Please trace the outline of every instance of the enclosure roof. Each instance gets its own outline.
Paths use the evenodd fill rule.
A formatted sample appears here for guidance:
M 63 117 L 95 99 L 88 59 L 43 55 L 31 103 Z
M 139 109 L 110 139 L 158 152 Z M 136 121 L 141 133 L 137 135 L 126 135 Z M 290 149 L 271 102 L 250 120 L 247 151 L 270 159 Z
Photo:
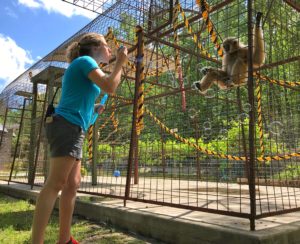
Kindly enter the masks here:
M 49 66 L 43 70 L 39 73 L 31 78 L 31 82 L 35 83 L 36 82 L 40 84 L 48 84 L 51 82 L 52 85 L 56 87 L 61 87 L 61 78 L 63 75 L 65 71 L 65 69 L 63 68 L 53 66 Z
M 153 53 L 153 48 L 151 49 L 146 47 L 144 50 L 144 63 L 151 64 L 150 67 L 148 66 L 145 71 L 151 76 L 156 74 L 156 66 L 160 68 L 160 72 L 171 71 L 175 69 L 175 63 L 174 58 L 166 57 L 159 53 L 160 54 Z M 53 62 L 67 62 L 66 57 L 66 48 L 73 42 L 78 42 L 85 33 L 80 34 L 71 38 L 65 42 L 51 53 L 51 54 L 44 58 L 44 61 Z M 124 69 L 124 73 L 126 77 L 134 79 L 135 75 L 135 71 L 127 64 Z M 113 56 L 110 64 L 103 67 L 103 71 L 108 73 L 112 72 L 113 66 L 115 62 L 115 56 Z M 119 45 L 127 46 L 128 50 L 133 49 L 134 44 L 125 41 L 120 39 L 116 39 Z M 113 54 L 117 54 L 117 47 L 112 39 L 106 39 L 107 42 L 111 49 Z M 134 65 L 136 52 L 131 52 L 128 56 L 129 62 Z M 44 81 L 45 80 L 50 78 L 43 77 Z M 46 73 L 51 75 L 51 70 L 50 73 Z M 47 84 L 46 82 L 42 84 Z

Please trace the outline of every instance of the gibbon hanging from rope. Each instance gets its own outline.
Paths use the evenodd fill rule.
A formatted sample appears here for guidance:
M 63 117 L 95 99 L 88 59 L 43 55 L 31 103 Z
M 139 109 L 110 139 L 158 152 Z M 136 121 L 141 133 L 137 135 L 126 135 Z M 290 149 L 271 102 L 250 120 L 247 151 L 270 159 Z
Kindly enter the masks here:
M 227 89 L 236 86 L 244 85 L 247 81 L 248 73 L 248 47 L 241 43 L 236 37 L 231 37 L 224 40 L 223 44 L 224 56 L 222 62 L 222 69 L 219 69 L 211 67 L 204 67 L 201 71 L 205 76 L 199 81 L 194 82 L 194 87 L 199 90 L 200 93 L 205 94 L 207 90 L 214 84 L 218 85 L 220 89 Z M 253 32 L 253 67 L 256 68 L 260 67 L 265 61 L 265 51 L 264 46 L 263 31 L 261 25 L 261 21 L 262 13 L 258 11 L 256 18 L 256 23 Z

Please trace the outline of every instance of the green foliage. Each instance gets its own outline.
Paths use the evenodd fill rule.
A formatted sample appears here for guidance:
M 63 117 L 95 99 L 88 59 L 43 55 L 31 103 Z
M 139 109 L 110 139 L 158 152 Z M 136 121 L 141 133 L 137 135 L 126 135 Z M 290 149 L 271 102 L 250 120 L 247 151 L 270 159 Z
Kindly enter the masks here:
M 18 244 L 31 243 L 31 228 L 34 210 L 34 206 L 27 201 L 14 199 L 15 198 L 8 197 L 0 193 L 0 243 L 3 244 L 11 244 L 9 243 Z M 85 220 L 73 217 L 72 231 L 74 238 L 81 242 L 83 240 L 87 243 L 104 243 L 127 244 L 132 243 L 141 244 L 145 242 L 135 237 L 132 237 L 108 225 L 103 226 L 92 223 Z M 58 215 L 56 211 L 50 218 L 49 224 L 47 226 L 45 237 L 45 244 L 57 243 L 58 229 Z
M 161 139 L 159 140 L 147 138 L 139 141 L 139 154 L 141 159 L 141 163 L 148 165 L 152 165 L 161 164 L 162 160 L 162 151 L 164 151 L 164 157 L 166 160 L 177 161 L 185 160 L 191 157 L 195 156 L 196 149 L 188 145 L 176 140 L 173 136 L 171 136 L 162 143 Z M 232 121 L 228 126 L 227 133 L 220 135 L 213 139 L 208 141 L 203 138 L 199 138 L 197 144 L 195 138 L 191 137 L 187 138 L 190 143 L 198 145 L 201 148 L 228 155 L 238 155 L 243 156 L 244 154 L 243 150 L 241 126 L 239 122 Z M 99 155 L 101 155 L 101 160 L 111 158 L 111 153 L 114 149 L 115 155 L 128 155 L 129 144 L 124 144 L 116 146 L 112 149 L 112 146 L 108 144 L 101 144 L 98 148 Z M 265 148 L 265 154 L 268 155 L 282 153 L 286 150 L 284 144 L 280 143 L 276 143 L 275 139 L 269 138 L 267 139 L 268 134 L 264 134 L 264 141 L 269 143 Z M 248 126 L 249 120 L 245 119 L 243 123 L 247 149 L 248 147 Z M 260 156 L 261 151 L 259 146 L 257 146 L 257 156 Z M 256 136 L 258 139 L 259 133 L 259 128 L 256 126 Z
M 300 174 L 300 165 L 294 165 L 290 164 L 292 165 L 287 165 L 285 169 L 277 174 L 275 176 L 274 174 L 274 179 L 279 179 L 286 180 L 284 179 L 291 180 L 295 179 L 299 180 Z
M 80 172 L 81 170 L 81 176 L 83 177 L 87 175 L 88 175 L 88 171 L 85 167 L 81 167 Z

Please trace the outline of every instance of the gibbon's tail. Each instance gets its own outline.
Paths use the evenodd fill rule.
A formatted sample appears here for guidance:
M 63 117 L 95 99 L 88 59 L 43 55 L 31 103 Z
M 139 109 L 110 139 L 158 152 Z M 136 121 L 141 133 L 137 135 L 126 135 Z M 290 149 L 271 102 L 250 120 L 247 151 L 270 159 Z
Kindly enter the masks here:
M 263 13 L 262 12 L 258 12 L 256 16 L 256 27 L 260 27 L 261 25 L 261 21 Z

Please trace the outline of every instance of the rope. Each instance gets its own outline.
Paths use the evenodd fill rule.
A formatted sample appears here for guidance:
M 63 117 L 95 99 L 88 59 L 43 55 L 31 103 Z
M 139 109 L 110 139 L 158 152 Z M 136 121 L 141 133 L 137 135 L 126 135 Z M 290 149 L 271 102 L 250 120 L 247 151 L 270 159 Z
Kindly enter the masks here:
M 196 2 L 199 6 L 201 8 L 202 14 L 203 19 L 204 19 L 206 24 L 212 41 L 217 49 L 219 57 L 223 57 L 223 49 L 221 45 L 219 44 L 217 34 L 215 30 L 212 22 L 209 17 L 209 10 L 210 8 L 206 0 L 196 0 Z M 292 82 L 282 80 L 278 80 L 272 79 L 266 76 L 256 73 L 255 76 L 260 78 L 262 80 L 268 81 L 275 84 L 286 87 L 290 86 L 291 87 L 295 87 L 300 85 L 300 81 Z
M 257 73 L 254 75 L 257 77 L 261 80 L 268 81 L 268 82 L 276 84 L 280 86 L 289 87 L 293 87 L 300 86 L 300 81 L 290 82 L 291 81 L 278 80 L 272 79 L 267 76 Z
M 232 160 L 243 161 L 247 159 L 244 157 L 234 156 L 217 153 L 207 149 L 201 147 L 194 143 L 189 141 L 188 139 L 184 138 L 173 131 L 165 125 L 150 111 L 146 108 L 145 107 L 145 112 L 153 119 L 156 124 L 160 126 L 161 130 L 162 129 L 173 136 L 178 140 L 188 145 L 205 154 L 210 155 L 216 156 L 220 158 Z
M 93 158 L 93 131 L 94 127 L 92 124 L 88 129 L 88 161 L 91 161 Z
M 144 127 L 144 123 L 143 119 L 144 113 L 144 78 L 145 80 L 144 71 L 144 48 L 143 29 L 139 26 L 137 26 L 136 29 L 136 41 L 135 39 L 136 48 L 139 44 L 139 40 L 137 36 L 142 35 L 141 42 L 140 40 L 141 50 L 141 56 L 136 56 L 136 59 L 139 63 L 140 61 L 140 81 L 138 85 L 138 96 L 137 107 L 138 105 L 137 112 L 137 123 L 136 125 L 137 135 L 140 135 L 141 131 Z
M 111 26 L 110 28 L 109 26 L 108 31 L 107 37 L 113 40 L 113 42 L 116 48 L 119 49 L 120 47 L 120 45 L 117 40 L 114 34 L 113 33 Z M 128 60 L 127 61 L 127 65 L 130 66 L 131 70 L 134 71 L 135 71 L 135 64 Z
M 263 140 L 263 129 L 262 116 L 261 99 L 262 95 L 261 91 L 261 87 L 258 79 L 257 78 L 256 85 L 256 89 L 257 105 L 258 118 L 259 136 L 259 140 L 261 152 L 261 156 L 264 156 L 265 152 L 265 150 Z
M 109 38 L 112 39 L 114 44 L 117 49 L 121 46 L 120 45 L 117 39 L 113 33 L 111 27 L 109 27 L 108 34 L 106 35 L 108 39 Z M 128 60 L 127 63 L 128 67 L 129 65 L 131 69 L 131 71 L 135 71 L 136 70 L 135 65 L 134 63 Z M 158 68 L 158 73 L 159 75 L 163 73 L 163 69 L 166 65 L 166 61 L 164 60 L 161 67 Z M 148 76 L 155 76 L 157 73 L 156 69 L 155 71 L 149 72 L 143 75 Z
M 217 34 L 215 30 L 212 22 L 210 19 L 209 14 L 209 10 L 210 8 L 206 0 L 196 0 L 196 2 L 199 6 L 201 10 L 202 14 L 202 18 L 204 19 L 210 36 L 211 40 L 214 44 L 220 57 L 223 57 L 223 49 L 221 45 L 219 43 Z
M 184 84 L 183 80 L 182 69 L 180 59 L 180 54 L 178 49 L 175 49 L 175 73 L 179 74 L 178 75 L 178 77 L 180 89 L 182 89 L 181 93 L 182 109 L 184 112 L 186 109 L 186 99 L 184 88 Z M 174 10 L 172 23 L 174 32 L 173 33 L 174 42 L 177 46 L 178 44 L 178 36 L 177 32 L 178 28 L 178 14 L 179 8 L 175 6 Z M 178 0 L 177 3 L 178 5 Z
M 188 18 L 186 16 L 184 11 L 181 6 L 179 2 L 175 6 L 174 12 L 177 8 L 180 12 L 184 21 L 184 23 L 187 29 L 188 33 L 192 35 L 193 36 L 193 40 L 197 45 L 199 49 L 200 51 L 201 49 L 202 54 L 206 56 L 207 57 L 211 58 L 211 56 L 203 47 L 200 42 L 197 34 L 193 33 L 193 31 L 190 23 L 189 22 Z
M 112 105 L 111 105 L 113 109 L 113 111 L 110 117 L 111 120 L 113 124 L 114 129 L 117 130 L 119 122 L 118 119 L 115 118 L 116 107 L 115 100 L 113 97 L 112 101 Z
M 104 127 L 105 129 L 105 127 L 112 118 L 113 114 L 113 111 L 111 114 L 104 122 L 99 128 L 99 131 L 103 129 Z
M 211 150 L 203 148 L 185 138 L 184 138 L 173 131 L 164 124 L 150 111 L 146 108 L 145 109 L 145 113 L 149 115 L 158 126 L 163 130 L 173 136 L 179 141 L 188 145 L 205 154 L 213 156 L 220 158 L 231 160 L 241 161 L 245 161 L 246 157 L 242 156 L 238 156 L 228 155 L 221 153 L 217 153 Z M 280 160 L 289 159 L 293 157 L 300 157 L 300 152 L 294 152 L 296 153 L 292 153 L 284 155 L 266 156 L 262 156 L 255 159 L 260 162 L 275 160 Z

